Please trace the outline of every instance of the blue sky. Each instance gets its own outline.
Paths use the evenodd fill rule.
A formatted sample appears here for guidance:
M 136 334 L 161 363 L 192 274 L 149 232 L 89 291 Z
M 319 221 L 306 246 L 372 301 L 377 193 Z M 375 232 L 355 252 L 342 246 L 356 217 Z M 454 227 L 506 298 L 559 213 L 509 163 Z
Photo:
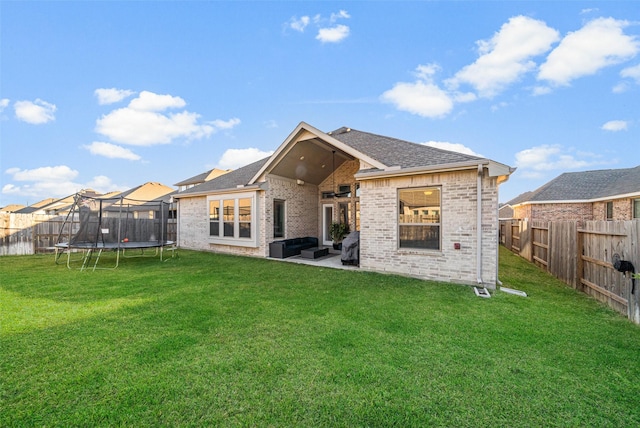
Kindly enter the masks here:
M 640 162 L 640 9 L 636 1 L 378 1 L 374 2 L 236 1 L 103 1 L 0 1 L 0 207 L 11 203 L 30 204 L 48 197 L 63 197 L 86 187 L 100 191 L 125 190 L 151 180 L 170 185 L 214 167 L 237 168 L 272 153 L 302 120 L 326 132 L 345 127 L 477 154 L 519 168 L 499 190 L 502 203 L 567 171 L 636 167 Z

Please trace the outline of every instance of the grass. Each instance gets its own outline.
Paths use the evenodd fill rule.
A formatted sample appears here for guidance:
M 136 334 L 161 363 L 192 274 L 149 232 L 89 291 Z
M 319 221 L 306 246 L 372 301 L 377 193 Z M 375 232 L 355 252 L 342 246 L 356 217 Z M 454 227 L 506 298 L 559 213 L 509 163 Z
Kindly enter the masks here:
M 126 259 L 116 271 L 80 272 L 53 263 L 52 256 L 0 257 L 0 426 L 457 426 L 640 426 L 640 328 L 589 298 L 570 289 L 527 262 L 501 249 L 501 278 L 505 286 L 527 291 L 527 298 L 497 292 L 490 300 L 475 297 L 472 288 L 362 272 L 333 270 L 257 259 L 181 251 L 180 258 L 161 263 L 156 259 Z

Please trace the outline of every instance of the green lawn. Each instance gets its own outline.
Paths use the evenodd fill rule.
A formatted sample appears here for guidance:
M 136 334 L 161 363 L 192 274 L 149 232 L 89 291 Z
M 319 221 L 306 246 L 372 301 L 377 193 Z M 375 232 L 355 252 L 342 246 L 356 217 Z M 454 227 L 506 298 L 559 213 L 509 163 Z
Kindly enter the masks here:
M 501 278 L 506 286 L 528 292 L 528 298 L 498 292 L 490 299 L 476 298 L 472 288 L 362 272 L 333 270 L 266 260 L 181 251 L 179 258 L 162 263 L 155 259 L 126 259 L 116 271 L 79 272 L 53 263 L 53 256 L 0 257 L 0 426 L 424 426 L 609 426 L 640 426 L 640 328 L 589 298 L 570 289 L 525 261 L 501 249 Z

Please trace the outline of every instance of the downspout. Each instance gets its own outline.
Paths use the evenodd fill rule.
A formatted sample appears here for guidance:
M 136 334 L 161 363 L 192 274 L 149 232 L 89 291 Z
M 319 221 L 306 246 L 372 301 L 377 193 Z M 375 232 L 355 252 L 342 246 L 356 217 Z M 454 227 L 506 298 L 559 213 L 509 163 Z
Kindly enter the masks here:
M 478 163 L 477 186 L 477 249 L 476 253 L 477 275 L 477 283 L 482 285 L 482 243 L 482 188 L 483 165 Z
M 503 285 L 501 281 L 499 279 L 499 264 L 500 232 L 499 209 L 500 209 L 499 204 L 496 204 L 496 219 L 498 219 L 498 228 L 496 232 L 496 244 L 497 242 L 496 251 L 496 259 L 495 263 L 496 269 L 495 277 L 497 286 L 501 286 Z

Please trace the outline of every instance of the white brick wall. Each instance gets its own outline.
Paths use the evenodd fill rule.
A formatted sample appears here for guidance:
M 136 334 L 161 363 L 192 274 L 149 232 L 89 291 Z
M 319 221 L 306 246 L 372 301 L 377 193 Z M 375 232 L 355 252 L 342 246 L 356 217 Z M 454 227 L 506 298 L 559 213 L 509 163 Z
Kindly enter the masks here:
M 477 223 L 477 175 L 476 171 L 465 171 L 386 179 L 369 180 L 361 182 L 361 269 L 390 272 L 422 278 L 470 284 L 475 284 L 478 274 L 476 265 Z M 398 197 L 398 189 L 425 186 L 442 186 L 441 227 L 441 251 L 398 249 Z M 482 226 L 482 279 L 488 288 L 495 288 L 497 243 L 497 192 L 495 179 L 485 177 L 483 181 Z M 461 250 L 455 250 L 453 243 L 461 243 Z
M 477 230 L 477 171 L 448 172 L 405 177 L 362 181 L 360 198 L 361 222 L 361 269 L 394 273 L 422 278 L 475 285 L 478 274 L 476 263 Z M 358 161 L 345 162 L 338 170 L 334 181 L 330 177 L 318 186 L 307 183 L 299 185 L 293 180 L 272 176 L 268 178 L 267 191 L 259 191 L 258 220 L 259 248 L 248 248 L 210 244 L 208 237 L 208 213 L 206 197 L 184 198 L 180 200 L 179 229 L 179 245 L 185 248 L 264 257 L 268 256 L 268 243 L 273 241 L 273 199 L 285 200 L 286 218 L 285 237 L 321 236 L 321 206 L 328 201 L 320 198 L 321 192 L 334 190 L 331 185 L 352 184 L 351 203 L 356 201 L 354 175 L 360 167 Z M 441 226 L 442 251 L 398 249 L 398 189 L 425 186 L 442 186 Z M 483 180 L 482 209 L 482 280 L 488 288 L 495 288 L 497 253 L 497 210 L 498 198 L 496 180 L 485 176 Z M 453 243 L 461 243 L 461 250 L 455 250 Z M 333 211 L 337 213 L 337 200 L 331 200 L 336 206 Z M 352 216 L 352 229 L 356 226 Z

